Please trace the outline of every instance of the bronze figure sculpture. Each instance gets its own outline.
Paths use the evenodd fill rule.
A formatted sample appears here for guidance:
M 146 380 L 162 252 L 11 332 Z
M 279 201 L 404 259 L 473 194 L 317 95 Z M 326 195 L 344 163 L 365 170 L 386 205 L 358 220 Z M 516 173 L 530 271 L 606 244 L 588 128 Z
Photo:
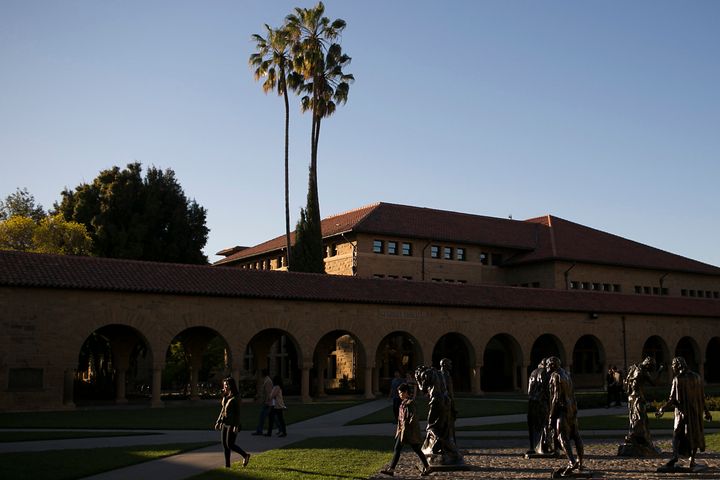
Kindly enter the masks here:
M 531 373 L 528 380 L 528 409 L 527 418 L 530 447 L 524 457 L 529 458 L 556 456 L 557 453 L 554 447 L 553 432 L 548 425 L 550 400 L 549 389 L 549 374 L 545 366 L 546 359 L 543 359 Z
M 580 472 L 583 468 L 583 461 L 584 449 L 582 440 L 579 433 L 577 418 L 577 407 L 572 380 L 568 372 L 561 367 L 561 360 L 553 355 L 546 360 L 546 367 L 549 373 L 550 409 L 548 427 L 554 428 L 556 437 L 569 462 L 566 468 L 557 470 L 553 474 L 553 478 L 575 476 L 581 476 Z M 575 444 L 578 456 L 576 460 L 572 450 L 571 439 Z
M 448 358 L 443 358 L 440 362 L 440 372 L 445 383 L 446 389 L 450 402 L 450 417 L 449 424 L 451 429 L 450 434 L 455 444 L 457 444 L 457 441 L 455 433 L 455 424 L 457 416 L 457 410 L 455 405 L 454 388 L 451 374 L 452 372 L 452 361 Z
M 455 444 L 453 436 L 454 426 L 451 414 L 451 402 L 447 390 L 443 374 L 434 368 L 423 366 L 418 366 L 415 372 L 415 376 L 419 390 L 427 394 L 429 399 L 428 405 L 429 409 L 428 414 L 425 440 L 422 447 L 422 451 L 427 456 L 431 466 L 453 466 L 464 465 L 464 461 Z
M 653 444 L 650 432 L 644 388 L 646 384 L 654 385 L 663 369 L 662 364 L 657 370 L 655 359 L 647 357 L 639 364 L 630 366 L 624 382 L 625 388 L 628 395 L 628 407 L 629 431 L 625 438 L 625 443 L 618 447 L 618 456 L 643 457 L 651 457 L 658 456 L 661 450 Z
M 672 443 L 673 456 L 666 464 L 658 468 L 658 472 L 688 472 L 702 471 L 708 467 L 703 464 L 696 464 L 695 458 L 698 450 L 705 452 L 705 443 L 703 423 L 703 414 L 706 421 L 711 421 L 712 417 L 705 404 L 703 381 L 697 373 L 689 370 L 686 360 L 682 357 L 675 357 L 672 361 L 673 378 L 669 397 L 665 404 L 656 412 L 656 417 L 662 417 L 666 408 L 674 407 L 674 423 Z M 678 465 L 680 456 L 688 457 L 688 466 Z

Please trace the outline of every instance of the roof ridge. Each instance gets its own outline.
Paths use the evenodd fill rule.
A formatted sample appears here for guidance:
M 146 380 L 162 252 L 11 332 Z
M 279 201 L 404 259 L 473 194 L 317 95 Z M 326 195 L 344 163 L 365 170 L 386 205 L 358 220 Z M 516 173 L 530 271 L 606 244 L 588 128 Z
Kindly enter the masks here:
M 320 220 L 322 221 L 346 215 L 360 211 L 366 209 L 372 209 L 376 208 L 384 202 L 375 202 L 373 203 L 356 208 L 352 209 L 339 213 L 328 216 Z

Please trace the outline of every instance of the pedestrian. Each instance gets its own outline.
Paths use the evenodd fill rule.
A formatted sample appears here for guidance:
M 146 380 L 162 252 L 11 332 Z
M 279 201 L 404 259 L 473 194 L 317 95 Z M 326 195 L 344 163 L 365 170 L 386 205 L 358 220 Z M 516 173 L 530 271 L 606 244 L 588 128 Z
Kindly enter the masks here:
M 260 393 L 261 407 L 258 424 L 255 431 L 251 435 L 263 435 L 265 421 L 269 414 L 272 407 L 270 395 L 274 384 L 268 374 L 268 369 L 264 369 L 261 371 L 264 378 Z
M 286 425 L 283 412 L 286 407 L 284 403 L 282 388 L 282 380 L 280 376 L 275 376 L 273 379 L 274 386 L 271 392 L 271 403 L 272 407 L 270 412 L 269 421 L 269 427 L 266 436 L 271 436 L 275 421 L 276 418 L 277 420 L 279 430 L 278 437 L 287 437 Z
M 240 403 L 237 385 L 233 377 L 229 377 L 223 380 L 223 387 L 221 405 L 221 412 L 215 424 L 215 429 L 221 431 L 221 439 L 224 451 L 225 463 L 226 469 L 231 467 L 230 461 L 231 451 L 235 451 L 243 457 L 243 467 L 247 467 L 251 455 L 235 444 L 238 433 L 240 429 Z
M 390 386 L 389 397 L 391 398 L 392 402 L 393 413 L 395 422 L 397 422 L 398 418 L 398 413 L 401 400 L 398 394 L 398 388 L 403 382 L 400 372 L 396 370 L 394 373 L 394 377 L 391 382 Z
M 423 467 L 421 473 L 422 476 L 428 476 L 432 471 L 424 454 L 421 449 L 422 439 L 416 414 L 416 408 L 414 400 L 409 396 L 410 387 L 407 383 L 403 383 L 398 386 L 398 395 L 401 400 L 398 417 L 393 457 L 388 468 L 381 470 L 382 474 L 393 476 L 395 468 L 399 461 L 402 450 L 404 445 L 409 445 L 420 459 Z

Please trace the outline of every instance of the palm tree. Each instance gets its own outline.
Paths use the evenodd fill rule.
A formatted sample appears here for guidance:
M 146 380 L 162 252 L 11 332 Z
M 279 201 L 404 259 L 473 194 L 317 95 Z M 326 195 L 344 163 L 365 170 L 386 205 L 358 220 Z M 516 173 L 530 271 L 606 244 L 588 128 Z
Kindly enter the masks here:
M 346 103 L 349 91 L 349 86 L 354 80 L 353 75 L 344 73 L 342 69 L 350 63 L 351 58 L 342 52 L 341 46 L 336 42 L 346 25 L 345 20 L 337 19 L 331 22 L 324 14 L 324 5 L 320 1 L 316 7 L 308 9 L 296 8 L 295 13 L 286 17 L 286 29 L 292 41 L 293 70 L 303 77 L 304 83 L 298 86 L 298 90 L 306 94 L 302 98 L 302 111 L 312 111 L 311 144 L 311 159 L 309 171 L 308 201 L 305 213 L 314 230 L 312 241 L 318 244 L 311 249 L 322 252 L 322 234 L 320 230 L 320 216 L 317 177 L 317 157 L 322 119 L 333 114 L 338 104 Z
M 266 37 L 257 34 L 251 35 L 256 44 L 256 52 L 250 55 L 249 62 L 250 67 L 254 69 L 254 76 L 256 81 L 265 78 L 262 86 L 265 93 L 275 91 L 283 97 L 285 109 L 285 154 L 284 158 L 285 180 L 285 218 L 286 240 L 286 265 L 290 270 L 291 256 L 289 198 L 289 110 L 288 87 L 292 88 L 297 86 L 299 82 L 299 76 L 292 71 L 292 61 L 290 49 L 290 38 L 287 31 L 283 29 L 273 29 L 265 23 Z

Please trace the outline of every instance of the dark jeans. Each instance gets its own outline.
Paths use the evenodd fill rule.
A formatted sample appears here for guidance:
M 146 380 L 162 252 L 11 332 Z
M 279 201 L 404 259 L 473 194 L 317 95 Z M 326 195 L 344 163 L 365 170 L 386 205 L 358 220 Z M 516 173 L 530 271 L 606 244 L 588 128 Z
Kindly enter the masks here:
M 272 434 L 272 432 L 274 425 L 275 419 L 277 419 L 279 429 L 281 434 L 286 434 L 286 425 L 284 419 L 283 409 L 272 408 L 270 413 L 269 422 L 268 434 Z
M 398 397 L 393 397 L 392 400 L 392 405 L 395 422 L 397 422 L 399 415 L 399 410 L 402 400 Z
M 268 405 L 264 404 L 263 404 L 261 408 L 258 425 L 257 424 L 256 433 L 258 434 L 262 434 L 264 427 L 265 421 L 272 407 Z
M 390 469 L 394 469 L 398 464 L 403 447 L 402 443 L 398 435 L 394 447 L 394 453 L 390 465 Z M 410 446 L 414 452 L 418 455 L 424 467 L 427 468 L 428 464 L 427 460 L 421 449 L 421 444 L 410 444 Z
M 225 461 L 225 466 L 230 468 L 230 461 L 231 451 L 234 451 L 244 457 L 248 454 L 241 448 L 235 444 L 237 435 L 237 432 L 233 432 L 231 426 L 227 425 L 223 425 L 221 432 L 221 438 L 224 451 Z

